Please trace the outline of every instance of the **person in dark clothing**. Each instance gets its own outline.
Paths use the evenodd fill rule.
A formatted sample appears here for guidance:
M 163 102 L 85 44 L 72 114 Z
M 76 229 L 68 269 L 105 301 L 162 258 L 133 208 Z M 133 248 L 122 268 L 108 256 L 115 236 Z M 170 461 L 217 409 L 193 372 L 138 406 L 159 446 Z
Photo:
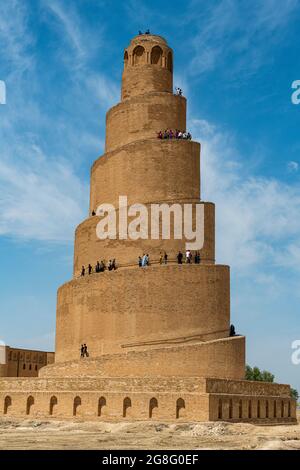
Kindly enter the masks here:
M 182 264 L 183 255 L 181 251 L 180 250 L 177 256 L 177 258 L 178 264 Z
M 106 268 L 104 261 L 102 260 L 100 264 L 100 272 L 104 272 Z
M 164 252 L 164 264 L 167 264 L 168 258 L 168 256 L 166 252 Z
M 100 272 L 100 264 L 98 260 L 97 263 L 95 267 L 95 272 L 98 273 Z
M 89 357 L 88 348 L 87 350 L 87 346 L 84 342 L 83 349 L 83 358 L 84 356 Z
M 89 276 L 91 274 L 93 269 L 90 263 L 88 266 L 88 270 Z
M 235 328 L 233 324 L 232 325 L 231 323 L 230 328 L 229 336 L 234 336 L 236 335 Z
M 138 258 L 138 266 L 141 267 L 142 267 L 142 258 L 140 255 Z
M 116 262 L 114 258 L 113 260 L 109 260 L 108 270 L 111 271 L 111 270 L 115 270 L 116 268 Z
M 81 276 L 84 276 L 85 274 L 85 267 L 83 266 L 82 265 Z
M 80 352 L 81 357 L 84 357 L 84 347 L 85 346 L 81 345 Z

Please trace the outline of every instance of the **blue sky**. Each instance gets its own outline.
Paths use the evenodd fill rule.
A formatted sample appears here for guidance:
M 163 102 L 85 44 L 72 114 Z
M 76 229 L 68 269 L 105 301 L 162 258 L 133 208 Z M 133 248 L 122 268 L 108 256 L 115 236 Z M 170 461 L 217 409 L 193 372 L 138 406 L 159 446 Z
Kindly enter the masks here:
M 232 320 L 237 330 L 247 336 L 247 362 L 272 371 L 279 382 L 289 382 L 300 390 L 300 367 L 291 363 L 291 342 L 300 338 L 300 138 L 300 106 L 291 104 L 292 82 L 300 78 L 299 43 L 300 4 L 298 0 L 204 0 L 175 1 L 37 0 L 0 0 L 0 80 L 6 81 L 7 105 L 0 105 L 0 250 L 1 268 L 0 339 L 13 346 L 53 349 L 54 343 L 56 292 L 58 286 L 71 278 L 74 228 L 87 216 L 88 206 L 90 165 L 103 151 L 106 110 L 119 101 L 123 51 L 137 31 L 147 29 L 166 38 L 174 51 L 175 85 L 181 86 L 188 101 L 188 122 L 194 138 L 202 142 L 202 198 L 216 203 L 217 227 L 217 261 L 231 265 L 231 292 Z

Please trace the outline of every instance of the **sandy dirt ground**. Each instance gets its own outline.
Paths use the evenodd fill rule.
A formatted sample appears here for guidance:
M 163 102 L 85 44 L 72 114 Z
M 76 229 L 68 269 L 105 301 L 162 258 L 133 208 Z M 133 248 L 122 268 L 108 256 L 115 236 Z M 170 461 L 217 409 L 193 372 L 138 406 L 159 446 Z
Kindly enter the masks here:
M 63 450 L 78 449 L 143 449 L 148 450 L 165 449 L 222 449 L 269 450 L 273 449 L 300 450 L 300 425 L 260 426 L 249 424 L 220 422 L 216 423 L 189 423 L 167 424 L 159 422 L 124 422 L 120 423 L 48 421 L 10 419 L 6 417 L 0 419 L 0 450 L 23 449 L 59 449 Z

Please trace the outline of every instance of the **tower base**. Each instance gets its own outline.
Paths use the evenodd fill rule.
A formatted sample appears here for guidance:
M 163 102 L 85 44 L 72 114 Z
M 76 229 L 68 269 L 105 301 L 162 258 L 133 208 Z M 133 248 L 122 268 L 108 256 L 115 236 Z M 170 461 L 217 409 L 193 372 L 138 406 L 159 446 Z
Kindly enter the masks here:
M 71 377 L 25 378 L 21 379 L 15 378 L 0 379 L 0 415 L 38 419 L 53 419 L 66 420 L 71 419 L 115 421 L 127 420 L 132 421 L 156 420 L 170 422 L 187 421 L 192 422 L 211 421 L 252 422 L 264 424 L 296 424 L 296 401 L 290 397 L 290 386 L 269 383 L 199 377 L 175 377 L 142 378 L 138 377 Z

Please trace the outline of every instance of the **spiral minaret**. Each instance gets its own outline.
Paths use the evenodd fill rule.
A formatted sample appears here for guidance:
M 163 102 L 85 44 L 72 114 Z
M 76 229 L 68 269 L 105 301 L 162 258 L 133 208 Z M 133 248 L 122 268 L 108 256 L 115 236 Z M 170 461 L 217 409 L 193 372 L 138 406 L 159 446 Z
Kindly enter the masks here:
M 191 140 L 175 139 L 157 139 L 158 130 L 173 129 L 186 130 L 186 98 L 173 93 L 173 52 L 161 36 L 149 35 L 139 35 L 133 39 L 125 50 L 122 82 L 121 101 L 107 112 L 105 153 L 94 162 L 91 171 L 90 206 L 89 217 L 77 227 L 75 237 L 74 280 L 60 288 L 58 296 L 56 362 L 77 358 L 80 344 L 85 343 L 89 345 L 91 355 L 98 356 L 104 354 L 151 348 L 155 345 L 188 344 L 223 338 L 228 340 L 230 315 L 229 306 L 229 267 L 215 264 L 214 205 L 200 200 L 200 144 Z M 200 253 L 201 265 L 177 265 L 176 258 L 178 251 L 185 252 L 185 239 L 175 239 L 172 229 L 170 239 L 114 239 L 101 240 L 97 237 L 96 228 L 99 218 L 92 214 L 102 202 L 111 204 L 118 208 L 119 199 L 122 195 L 127 197 L 128 204 L 142 203 L 148 207 L 152 204 L 203 204 L 204 214 L 204 244 Z M 95 265 L 98 260 L 107 260 L 116 258 L 118 271 L 80 277 L 82 266 Z M 228 364 L 228 374 L 233 376 L 243 374 L 243 353 L 238 362 Z M 144 252 L 150 255 L 151 266 L 142 272 L 137 265 L 137 260 Z M 157 264 L 161 252 L 168 253 L 168 263 L 165 267 Z

